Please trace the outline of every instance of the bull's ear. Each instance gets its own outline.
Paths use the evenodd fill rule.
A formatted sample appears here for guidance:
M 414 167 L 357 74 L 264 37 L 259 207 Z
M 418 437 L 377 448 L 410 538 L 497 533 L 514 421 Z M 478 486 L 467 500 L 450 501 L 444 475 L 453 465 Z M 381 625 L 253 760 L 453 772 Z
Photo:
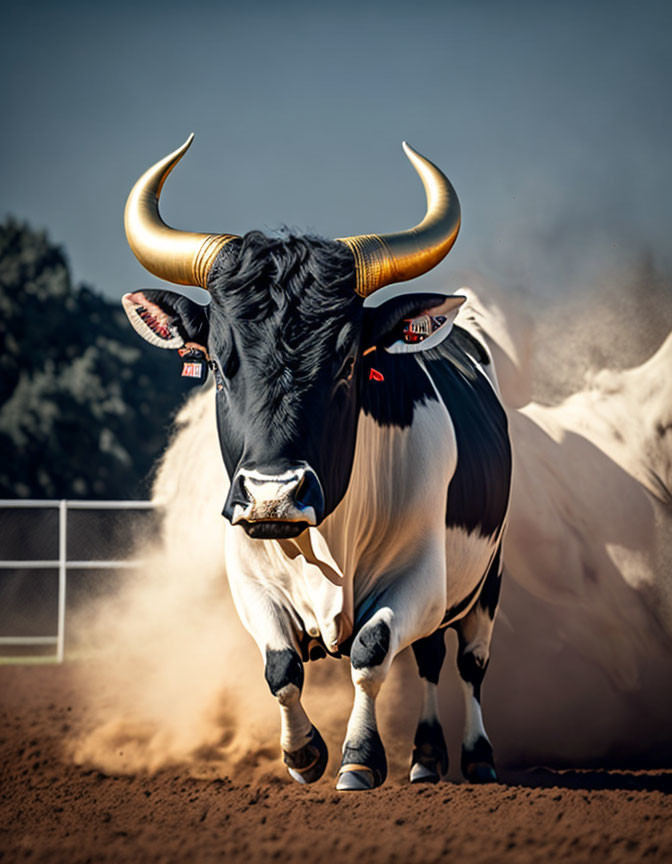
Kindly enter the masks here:
M 387 289 L 392 295 L 376 297 L 387 290 L 383 289 L 365 301 L 364 348 L 382 347 L 390 353 L 412 353 L 428 350 L 438 345 L 450 333 L 459 309 L 466 300 L 464 296 L 441 293 L 401 292 L 396 285 L 394 290 Z M 368 301 L 378 299 L 377 303 Z
M 169 349 L 180 349 L 188 343 L 205 351 L 208 338 L 208 323 L 207 306 L 201 306 L 185 296 L 169 290 L 143 290 L 123 295 L 122 305 L 132 326 L 146 341 L 157 347 Z

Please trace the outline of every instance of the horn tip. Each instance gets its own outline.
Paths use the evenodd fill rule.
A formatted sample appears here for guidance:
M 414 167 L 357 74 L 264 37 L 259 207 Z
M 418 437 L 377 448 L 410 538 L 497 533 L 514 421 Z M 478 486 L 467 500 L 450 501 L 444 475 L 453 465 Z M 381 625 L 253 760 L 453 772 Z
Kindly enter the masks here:
M 418 161 L 423 162 L 427 160 L 407 142 L 403 140 L 402 144 L 402 148 L 406 156 L 413 165 L 417 167 Z

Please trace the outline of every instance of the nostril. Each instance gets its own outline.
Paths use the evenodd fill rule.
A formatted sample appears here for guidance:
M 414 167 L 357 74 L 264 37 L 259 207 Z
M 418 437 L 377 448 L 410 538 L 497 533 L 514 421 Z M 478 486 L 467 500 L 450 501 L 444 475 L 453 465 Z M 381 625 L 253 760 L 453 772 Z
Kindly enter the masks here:
M 301 500 L 301 496 L 307 485 L 306 476 L 305 471 L 301 476 L 294 490 L 294 497 L 297 502 Z
M 297 504 L 304 508 L 312 507 L 319 522 L 321 520 L 324 509 L 324 501 L 321 486 L 314 472 L 310 470 L 306 470 L 302 475 L 294 494 L 294 498 Z
M 251 500 L 250 492 L 245 475 L 239 473 L 234 479 L 231 489 L 231 496 L 235 503 L 246 504 Z
M 237 474 L 231 483 L 224 505 L 222 513 L 229 521 L 233 518 L 236 506 L 246 508 L 250 502 L 250 498 L 248 494 L 244 476 Z

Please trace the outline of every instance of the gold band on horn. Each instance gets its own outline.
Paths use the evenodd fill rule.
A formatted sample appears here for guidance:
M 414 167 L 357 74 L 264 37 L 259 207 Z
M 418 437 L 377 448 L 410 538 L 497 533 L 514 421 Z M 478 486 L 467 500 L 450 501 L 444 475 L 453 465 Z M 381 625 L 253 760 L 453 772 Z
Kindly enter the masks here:
M 207 280 L 209 272 L 223 246 L 235 239 L 237 235 L 195 233 L 176 230 L 166 225 L 159 214 L 158 201 L 165 179 L 190 146 L 194 137 L 193 132 L 181 147 L 157 163 L 143 174 L 133 187 L 127 201 L 124 218 L 127 239 L 131 249 L 141 264 L 152 273 L 162 279 L 176 284 L 200 286 L 207 289 Z
M 349 247 L 355 259 L 356 269 L 356 291 L 364 298 L 385 285 L 418 277 L 437 265 L 450 251 L 458 235 L 461 217 L 459 200 L 451 183 L 437 167 L 403 141 L 404 151 L 422 180 L 427 200 L 427 211 L 423 220 L 414 228 L 399 233 L 380 235 L 362 235 L 337 239 Z

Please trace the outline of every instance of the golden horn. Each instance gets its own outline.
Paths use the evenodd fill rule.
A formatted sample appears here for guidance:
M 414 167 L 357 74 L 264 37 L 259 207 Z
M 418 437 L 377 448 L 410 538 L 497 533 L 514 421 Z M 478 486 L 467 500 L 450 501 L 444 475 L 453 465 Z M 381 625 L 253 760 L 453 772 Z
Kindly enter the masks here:
M 163 222 L 158 209 L 158 201 L 165 179 L 190 146 L 194 137 L 193 132 L 181 147 L 157 163 L 143 174 L 133 187 L 127 201 L 124 218 L 127 239 L 132 251 L 143 266 L 153 274 L 164 280 L 183 285 L 196 285 L 207 289 L 208 274 L 222 247 L 237 236 L 226 234 L 210 234 L 187 232 L 172 229 Z
M 427 199 L 427 211 L 423 220 L 412 229 L 392 234 L 378 235 L 363 235 L 337 239 L 351 248 L 356 264 L 356 291 L 364 298 L 385 285 L 410 279 L 420 276 L 438 264 L 448 253 L 456 240 L 460 225 L 460 204 L 456 193 L 451 183 L 437 167 L 403 141 L 403 149 L 422 181 Z

